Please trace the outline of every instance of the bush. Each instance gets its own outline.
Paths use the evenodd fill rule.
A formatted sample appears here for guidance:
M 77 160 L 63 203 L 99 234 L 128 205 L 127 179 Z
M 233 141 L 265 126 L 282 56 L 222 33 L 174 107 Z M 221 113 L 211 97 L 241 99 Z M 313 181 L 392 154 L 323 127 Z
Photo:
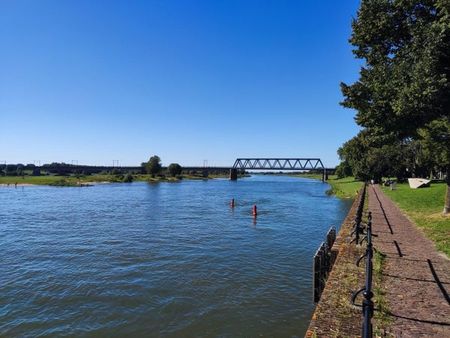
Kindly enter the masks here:
M 182 167 L 177 163 L 173 163 L 168 166 L 168 171 L 171 176 L 174 177 L 181 174 L 182 170 Z
M 336 171 L 335 172 L 338 178 L 339 179 L 350 176 L 352 176 L 352 169 L 348 163 L 349 162 L 343 161 L 336 167 Z
M 123 181 L 123 182 L 128 183 L 129 183 L 133 182 L 134 176 L 133 178 L 132 174 L 128 173 L 124 176 Z
M 121 175 L 122 173 L 120 169 L 116 168 L 115 168 L 111 170 L 111 175 Z
M 152 177 L 160 172 L 162 167 L 160 158 L 156 155 L 155 155 L 153 156 L 152 156 L 146 164 L 145 164 L 147 172 L 152 175 Z

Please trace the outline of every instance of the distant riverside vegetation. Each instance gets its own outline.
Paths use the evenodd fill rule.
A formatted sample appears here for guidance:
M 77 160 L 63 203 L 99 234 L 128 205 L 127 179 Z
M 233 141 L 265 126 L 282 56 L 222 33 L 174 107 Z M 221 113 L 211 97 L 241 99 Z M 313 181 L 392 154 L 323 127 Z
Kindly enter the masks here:
M 220 177 L 225 177 L 229 175 L 229 170 L 209 168 L 194 170 L 185 170 L 179 163 L 171 163 L 166 167 L 162 167 L 160 156 L 154 155 L 147 162 L 143 162 L 140 166 L 132 167 L 115 167 L 78 165 L 54 162 L 40 166 L 33 164 L 8 164 L 0 165 L 0 183 L 8 184 L 23 183 L 38 184 L 61 185 L 66 185 L 70 186 L 82 183 L 103 181 L 114 182 L 131 182 L 135 180 L 152 182 L 163 181 L 175 181 L 185 178 L 196 179 L 200 179 Z
M 352 84 L 341 83 L 341 88 L 344 98 L 342 106 L 356 110 L 355 120 L 362 129 L 357 135 L 343 144 L 338 151 L 341 162 L 337 169 L 337 173 L 340 177 L 353 176 L 361 180 L 372 180 L 379 181 L 384 177 L 394 177 L 400 181 L 410 177 L 422 177 L 437 178 L 446 181 L 447 185 L 444 213 L 450 214 L 450 8 L 448 0 L 424 1 L 367 1 L 363 0 L 353 23 L 350 41 L 355 56 L 364 62 L 359 73 L 359 79 Z

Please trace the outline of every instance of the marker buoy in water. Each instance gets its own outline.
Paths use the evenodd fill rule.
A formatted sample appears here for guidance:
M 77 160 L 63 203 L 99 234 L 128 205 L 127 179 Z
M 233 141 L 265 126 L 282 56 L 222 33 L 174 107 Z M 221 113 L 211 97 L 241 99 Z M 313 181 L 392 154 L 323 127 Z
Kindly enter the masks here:
M 230 207 L 233 208 L 235 207 L 235 202 L 234 197 L 232 200 L 231 198 Z
M 252 214 L 255 218 L 257 215 L 257 206 L 255 205 L 254 204 L 252 210 Z

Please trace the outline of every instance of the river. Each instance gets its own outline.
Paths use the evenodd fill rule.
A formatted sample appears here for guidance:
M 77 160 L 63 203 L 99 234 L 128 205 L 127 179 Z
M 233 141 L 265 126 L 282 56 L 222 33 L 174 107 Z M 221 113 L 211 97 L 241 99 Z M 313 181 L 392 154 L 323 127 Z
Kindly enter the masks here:
M 74 335 L 81 336 L 210 337 L 303 336 L 308 325 L 314 306 L 311 293 L 312 257 L 331 225 L 339 227 L 350 207 L 350 203 L 325 194 L 329 186 L 319 181 L 284 176 L 256 175 L 236 182 L 226 180 L 192 181 L 152 184 L 140 182 L 128 184 L 103 184 L 83 188 L 37 186 L 0 188 L 0 336 Z M 252 204 L 257 204 L 259 213 L 255 222 L 251 214 Z M 229 207 L 230 198 L 235 198 L 235 209 Z

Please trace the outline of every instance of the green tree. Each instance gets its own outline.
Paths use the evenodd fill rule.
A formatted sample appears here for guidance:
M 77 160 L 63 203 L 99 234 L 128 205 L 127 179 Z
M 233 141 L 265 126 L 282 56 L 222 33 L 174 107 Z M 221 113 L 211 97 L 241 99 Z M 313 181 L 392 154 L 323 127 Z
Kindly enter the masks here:
M 7 164 L 5 170 L 5 175 L 8 176 L 16 176 L 17 174 L 17 165 L 13 164 Z
M 337 176 L 339 179 L 342 178 L 347 177 L 352 175 L 352 169 L 348 162 L 344 160 L 337 166 L 335 172 Z
M 432 122 L 425 128 L 419 129 L 419 134 L 421 137 L 420 144 L 423 155 L 428 162 L 438 164 L 435 169 L 441 171 L 446 170 L 450 162 L 450 123 L 449 119 L 440 119 Z
M 150 158 L 146 165 L 146 169 L 147 173 L 151 174 L 153 177 L 159 173 L 160 173 L 162 167 L 161 164 L 161 160 L 159 156 L 155 155 L 151 157 Z
M 177 163 L 171 163 L 168 167 L 168 171 L 171 176 L 174 177 L 181 174 L 182 170 L 182 167 Z
M 411 156 L 409 146 L 386 138 L 374 137 L 366 130 L 362 130 L 357 136 L 346 142 L 343 146 L 338 149 L 338 154 L 341 160 L 341 165 L 348 165 L 351 169 L 352 174 L 358 179 L 363 180 L 373 179 L 378 182 L 385 176 L 394 176 L 401 181 L 406 175 L 406 170 L 411 160 Z
M 22 164 L 18 164 L 17 166 L 16 175 L 19 176 L 23 176 L 24 172 L 24 165 Z
M 356 178 L 364 181 L 370 179 L 370 173 L 366 162 L 366 155 L 368 151 L 368 147 L 367 142 L 365 139 L 365 131 L 361 131 L 360 133 L 348 141 L 343 144 L 338 150 L 338 154 L 342 162 L 346 162 L 350 167 L 352 171 L 352 175 Z
M 386 137 L 396 139 L 396 144 L 407 146 L 414 141 L 420 141 L 424 134 L 420 131 L 428 128 L 436 121 L 449 120 L 450 111 L 450 2 L 446 0 L 363 0 L 356 19 L 352 24 L 353 31 L 350 41 L 354 48 L 354 54 L 365 61 L 365 65 L 361 68 L 359 80 L 350 85 L 342 83 L 341 88 L 344 95 L 343 106 L 357 110 L 355 120 L 372 137 Z M 445 166 L 447 175 L 447 196 L 444 211 L 449 213 L 450 197 L 450 167 L 446 160 L 449 151 L 443 138 L 429 138 L 428 141 L 445 155 L 441 156 L 431 156 L 438 166 Z M 380 150 L 389 143 L 378 145 L 378 150 L 366 149 L 367 167 L 372 170 L 383 171 L 380 167 L 374 166 L 374 159 L 386 158 Z
M 423 152 L 427 154 L 427 158 L 432 162 L 437 164 L 436 170 L 445 171 L 447 179 L 447 190 L 444 208 L 444 213 L 450 213 L 450 188 L 449 190 L 450 181 L 450 118 L 443 118 L 434 121 L 427 125 L 426 128 L 419 129 L 419 134 L 421 137 L 421 144 Z

